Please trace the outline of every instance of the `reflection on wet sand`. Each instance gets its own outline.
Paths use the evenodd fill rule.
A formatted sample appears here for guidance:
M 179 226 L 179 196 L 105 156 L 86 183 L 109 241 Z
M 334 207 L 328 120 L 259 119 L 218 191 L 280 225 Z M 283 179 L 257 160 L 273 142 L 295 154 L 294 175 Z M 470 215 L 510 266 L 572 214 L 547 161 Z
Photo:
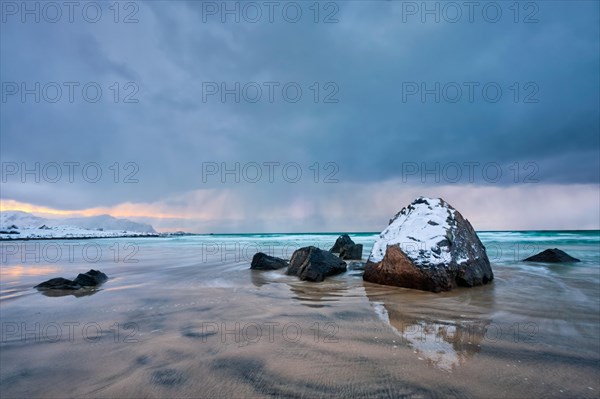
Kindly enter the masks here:
M 356 288 L 354 283 L 346 280 L 340 280 L 330 279 L 325 283 L 320 284 L 312 282 L 301 281 L 295 276 L 289 276 L 285 275 L 285 269 L 271 271 L 249 270 L 250 278 L 253 285 L 259 288 L 274 283 L 284 283 L 292 293 L 292 299 L 298 300 L 301 304 L 308 307 L 317 308 L 328 306 L 328 302 L 337 301 L 341 298 L 347 296 L 352 288 Z
M 458 367 L 464 366 L 481 348 L 481 343 L 492 320 L 482 318 L 460 316 L 444 310 L 423 312 L 423 307 L 417 307 L 419 295 L 424 302 L 429 295 L 420 293 L 413 293 L 403 289 L 392 292 L 387 288 L 381 288 L 365 283 L 365 291 L 375 312 L 396 334 L 402 338 L 401 342 L 412 348 L 419 359 L 425 359 L 429 365 L 445 371 L 451 371 Z
M 302 305 L 309 307 L 316 308 L 328 306 L 328 302 L 338 301 L 348 293 L 349 287 L 346 282 L 340 281 L 342 282 L 325 285 L 305 282 L 292 283 L 288 284 L 290 289 L 294 294 L 291 299 L 299 300 Z
M 40 293 L 48 297 L 61 297 L 71 295 L 78 298 L 80 297 L 91 296 L 102 290 L 95 288 L 82 288 L 75 290 L 68 290 L 46 289 L 37 289 Z
M 251 281 L 255 286 L 260 288 L 261 287 L 272 282 L 268 277 L 268 272 L 260 270 L 256 270 L 250 269 L 249 272 L 251 280 Z

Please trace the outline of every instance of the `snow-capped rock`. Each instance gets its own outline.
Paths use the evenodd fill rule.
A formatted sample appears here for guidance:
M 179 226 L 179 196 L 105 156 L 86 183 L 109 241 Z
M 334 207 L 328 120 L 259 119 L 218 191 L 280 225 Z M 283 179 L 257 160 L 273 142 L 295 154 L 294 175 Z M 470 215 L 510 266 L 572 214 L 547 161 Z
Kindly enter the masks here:
M 420 197 L 404 208 L 390 220 L 389 226 L 382 232 L 372 248 L 363 278 L 367 281 L 383 284 L 438 292 L 450 290 L 457 286 L 472 286 L 485 284 L 493 279 L 493 273 L 484 247 L 470 223 L 457 211 L 442 199 L 437 199 Z

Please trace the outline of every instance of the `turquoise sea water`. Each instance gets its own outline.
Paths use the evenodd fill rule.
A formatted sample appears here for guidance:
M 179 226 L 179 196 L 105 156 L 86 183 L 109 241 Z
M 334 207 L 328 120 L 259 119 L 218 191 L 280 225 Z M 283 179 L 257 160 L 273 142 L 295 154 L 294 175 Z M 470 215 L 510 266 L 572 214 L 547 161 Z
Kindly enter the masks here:
M 161 238 L 0 242 L 0 397 L 398 397 L 598 397 L 600 374 L 600 231 L 529 231 L 525 232 L 478 232 L 489 254 L 495 276 L 493 284 L 438 294 L 364 283 L 360 264 L 350 263 L 347 272 L 320 283 L 303 282 L 281 270 L 264 272 L 248 270 L 251 258 L 258 250 L 289 259 L 294 250 L 310 244 L 328 250 L 339 234 L 281 234 L 213 235 Z M 77 296 L 45 296 L 31 287 L 53 276 L 71 278 L 92 268 L 104 271 L 111 278 L 100 289 Z M 522 259 L 548 248 L 557 247 L 582 261 L 571 264 L 522 263 Z M 350 233 L 355 242 L 364 244 L 364 262 L 378 233 Z

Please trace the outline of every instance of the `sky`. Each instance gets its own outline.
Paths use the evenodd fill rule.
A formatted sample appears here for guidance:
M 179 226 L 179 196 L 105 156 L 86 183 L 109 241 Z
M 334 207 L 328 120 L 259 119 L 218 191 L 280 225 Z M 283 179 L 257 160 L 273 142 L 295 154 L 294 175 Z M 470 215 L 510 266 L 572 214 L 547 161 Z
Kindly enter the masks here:
M 0 104 L 1 210 L 24 210 L 46 216 L 109 214 L 151 224 L 159 231 L 182 230 L 201 233 L 382 231 L 395 213 L 420 195 L 445 198 L 480 230 L 600 229 L 600 12 L 598 1 L 466 2 L 359 1 L 235 2 L 170 1 L 43 3 L 2 1 L 0 80 L 2 85 Z

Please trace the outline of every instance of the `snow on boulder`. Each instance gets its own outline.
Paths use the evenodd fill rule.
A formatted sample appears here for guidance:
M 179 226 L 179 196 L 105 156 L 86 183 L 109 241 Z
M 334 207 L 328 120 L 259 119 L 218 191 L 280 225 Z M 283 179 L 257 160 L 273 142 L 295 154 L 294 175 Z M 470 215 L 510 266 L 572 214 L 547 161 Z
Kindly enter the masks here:
M 420 197 L 396 214 L 374 245 L 365 268 L 364 280 L 375 283 L 437 292 L 450 290 L 458 286 L 470 287 L 487 283 L 493 280 L 493 273 L 484 247 L 468 220 L 442 199 L 437 199 Z

